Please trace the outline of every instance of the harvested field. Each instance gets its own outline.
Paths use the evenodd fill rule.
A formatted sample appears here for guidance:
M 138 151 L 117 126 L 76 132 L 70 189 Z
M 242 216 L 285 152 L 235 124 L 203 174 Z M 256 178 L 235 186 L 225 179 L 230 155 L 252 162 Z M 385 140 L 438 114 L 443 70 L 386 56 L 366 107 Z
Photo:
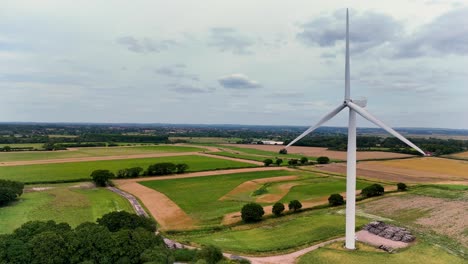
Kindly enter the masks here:
M 454 154 L 448 155 L 446 156 L 450 158 L 464 159 L 468 160 L 468 151 L 464 152 Z
M 318 157 L 321 156 L 326 156 L 332 159 L 345 160 L 347 155 L 345 151 L 337 151 L 327 150 L 326 148 L 312 147 L 306 147 L 292 146 L 288 148 L 288 153 L 295 154 L 300 154 L 306 156 Z M 377 151 L 361 151 L 357 153 L 357 159 L 360 160 L 379 159 L 400 158 L 411 157 L 412 155 L 397 153 Z M 270 151 L 278 153 L 285 146 L 279 145 L 267 145 L 245 144 L 226 144 L 224 145 L 236 147 L 257 149 L 266 151 Z
M 421 183 L 445 183 L 453 181 L 454 183 L 463 182 L 468 183 L 468 161 L 455 160 L 431 157 L 425 157 L 423 158 L 418 158 L 382 161 L 375 161 L 359 162 L 357 165 L 357 173 L 358 177 L 368 178 L 394 182 Z M 346 164 L 327 164 L 316 168 L 323 171 L 344 174 L 346 173 Z
M 411 194 L 409 195 L 388 197 L 359 205 L 366 212 L 380 215 L 401 221 L 415 224 L 427 229 L 434 231 L 435 233 L 453 238 L 462 244 L 463 246 L 468 247 L 468 236 L 466 236 L 466 219 L 468 219 L 468 200 L 452 200 Z

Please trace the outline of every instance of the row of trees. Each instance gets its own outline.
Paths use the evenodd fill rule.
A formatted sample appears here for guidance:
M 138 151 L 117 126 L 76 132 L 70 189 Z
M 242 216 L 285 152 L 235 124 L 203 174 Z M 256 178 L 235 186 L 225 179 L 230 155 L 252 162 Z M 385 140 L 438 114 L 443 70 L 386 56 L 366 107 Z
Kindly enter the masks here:
M 153 176 L 168 175 L 176 173 L 178 174 L 183 173 L 190 167 L 184 163 L 177 164 L 166 162 L 162 163 L 157 163 L 149 166 L 145 172 L 142 167 L 135 167 L 122 169 L 118 171 L 116 175 L 112 172 L 108 170 L 96 170 L 92 172 L 90 176 L 95 184 L 102 187 L 107 185 L 111 179 L 116 178 L 136 178 L 142 176 Z
M 161 236 L 153 234 L 156 229 L 156 223 L 150 219 L 125 212 L 113 212 L 103 216 L 95 223 L 85 222 L 72 229 L 68 223 L 57 223 L 53 221 L 31 221 L 24 224 L 11 234 L 0 235 L 0 263 L 31 264 L 40 264 L 44 263 L 57 264 L 71 264 L 78 263 L 85 264 L 100 263 L 104 264 L 123 263 L 127 264 L 154 263 L 167 264 L 182 261 L 190 261 L 204 263 L 217 263 L 224 258 L 219 248 L 212 246 L 203 246 L 201 250 L 168 250 Z
M 17 199 L 18 197 L 22 195 L 24 187 L 24 183 L 15 181 L 7 180 L 0 180 L 0 206 L 6 205 L 7 204 Z
M 308 165 L 315 164 L 315 162 L 311 161 L 306 157 L 302 157 L 299 159 L 288 159 L 288 165 L 291 166 L 304 165 Z M 284 160 L 280 158 L 276 158 L 274 162 L 272 159 L 268 158 L 263 161 L 264 165 L 267 167 L 273 164 L 273 163 L 280 167 Z M 317 158 L 316 162 L 319 164 L 327 164 L 331 161 L 330 160 L 327 156 L 322 156 Z

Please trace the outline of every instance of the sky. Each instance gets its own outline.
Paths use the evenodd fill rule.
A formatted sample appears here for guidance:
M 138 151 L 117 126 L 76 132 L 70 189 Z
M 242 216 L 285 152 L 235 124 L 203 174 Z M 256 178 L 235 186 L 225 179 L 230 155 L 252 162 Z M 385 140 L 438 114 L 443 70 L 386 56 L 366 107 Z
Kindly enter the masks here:
M 344 44 L 346 8 L 350 9 L 351 98 L 367 98 L 367 109 L 384 122 L 395 127 L 415 127 L 468 128 L 468 1 L 432 0 L 277 1 L 269 0 L 130 1 L 1 0 L 0 19 L 0 121 L 65 122 L 229 124 L 268 125 L 311 125 L 344 101 Z M 347 126 L 347 112 L 343 111 L 326 126 Z M 376 127 L 360 117 L 358 126 Z

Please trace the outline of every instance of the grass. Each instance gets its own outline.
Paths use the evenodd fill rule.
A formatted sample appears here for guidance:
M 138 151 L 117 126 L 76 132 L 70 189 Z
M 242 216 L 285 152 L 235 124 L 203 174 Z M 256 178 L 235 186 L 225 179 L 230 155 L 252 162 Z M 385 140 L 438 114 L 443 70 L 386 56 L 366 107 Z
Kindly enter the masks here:
M 139 182 L 143 185 L 163 193 L 178 205 L 188 214 L 195 219 L 206 225 L 214 225 L 219 224 L 224 214 L 239 211 L 245 203 L 244 201 L 234 201 L 226 200 L 220 201 L 219 199 L 243 182 L 256 179 L 279 176 L 292 175 L 292 172 L 286 171 L 267 171 L 261 172 L 230 174 L 206 177 L 163 180 Z
M 287 195 L 283 197 L 280 201 L 285 203 L 294 200 L 308 200 L 321 197 L 327 197 L 335 193 L 341 193 L 346 191 L 346 180 L 341 178 L 327 177 L 323 177 L 319 178 L 314 178 L 305 180 L 300 183 L 300 185 L 292 187 Z M 361 181 L 357 181 L 357 189 L 361 189 L 368 186 L 372 184 L 367 182 Z
M 390 264 L 413 263 L 438 264 L 459 264 L 466 263 L 466 260 L 448 253 L 441 248 L 424 241 L 421 241 L 414 245 L 395 254 L 391 254 L 376 250 L 375 248 L 359 243 L 358 244 L 358 249 L 354 251 L 343 250 L 341 241 L 316 250 L 306 254 L 299 259 L 298 264 L 304 264 L 312 263 L 317 264 L 333 264 L 337 263 L 358 264 L 366 264 L 381 263 Z
M 34 152 L 30 151 L 28 152 L 4 152 L 0 153 L 0 162 L 19 161 L 36 160 L 59 159 L 68 158 L 91 157 L 109 156 L 128 155 L 145 154 L 171 152 L 196 152 L 203 151 L 203 148 L 188 146 L 162 145 L 153 145 L 151 146 L 116 147 L 96 147 L 78 148 L 78 150 L 72 151 L 38 151 Z
M 10 143 L 12 144 L 4 143 L 0 143 L 0 147 L 9 146 L 13 148 L 18 147 L 31 147 L 37 149 L 43 149 L 43 147 L 44 143 Z
M 238 158 L 248 160 L 250 160 L 262 162 L 266 159 L 272 157 L 257 156 L 245 154 L 235 153 L 223 151 L 219 152 L 210 152 L 210 154 L 215 155 L 223 156 L 227 157 Z M 283 160 L 283 164 L 287 164 L 287 162 Z M 274 159 L 273 160 L 274 162 Z
M 0 207 L 0 234 L 9 233 L 20 226 L 27 221 L 40 220 L 53 220 L 57 222 L 67 222 L 72 226 L 76 226 L 81 223 L 88 221 L 94 222 L 96 219 L 109 212 L 124 210 L 122 211 L 134 212 L 127 200 L 106 189 L 100 188 L 91 188 L 87 189 L 71 188 L 71 184 L 65 185 L 46 185 L 54 188 L 38 192 L 32 192 L 24 193 L 18 201 L 8 206 Z
M 468 186 L 460 185 L 418 185 L 420 186 L 410 187 L 409 193 L 413 194 L 433 197 L 438 198 L 464 200 L 468 201 Z
M 283 159 L 283 160 L 290 159 L 299 159 L 303 157 L 304 157 L 304 155 L 294 154 L 280 154 L 276 152 L 262 150 L 250 148 L 235 147 L 233 146 L 220 145 L 219 148 L 229 149 L 234 151 L 241 152 L 243 153 L 241 154 L 251 154 L 256 155 L 263 156 L 263 159 L 268 158 L 272 158 L 273 160 L 277 157 Z M 316 160 L 316 157 L 305 156 L 311 160 Z
M 258 254 L 285 252 L 304 247 L 326 240 L 344 235 L 345 229 L 345 216 L 334 214 L 332 209 L 321 209 L 294 214 L 281 217 L 275 217 L 264 220 L 258 224 L 244 225 L 229 229 L 216 232 L 212 232 L 188 233 L 174 236 L 181 241 L 192 241 L 198 244 L 212 244 L 217 246 L 226 251 L 238 253 L 259 255 Z M 362 225 L 366 223 L 365 219 L 358 217 L 357 224 Z
M 0 179 L 7 179 L 25 182 L 27 183 L 71 180 L 90 179 L 91 172 L 97 169 L 107 169 L 115 172 L 120 169 L 139 166 L 145 169 L 152 164 L 161 162 L 184 163 L 189 165 L 188 172 L 211 170 L 225 168 L 256 167 L 255 165 L 234 161 L 194 155 L 186 156 L 163 157 L 155 158 L 148 158 L 101 161 L 79 162 L 33 165 L 15 166 L 10 166 L 0 167 Z

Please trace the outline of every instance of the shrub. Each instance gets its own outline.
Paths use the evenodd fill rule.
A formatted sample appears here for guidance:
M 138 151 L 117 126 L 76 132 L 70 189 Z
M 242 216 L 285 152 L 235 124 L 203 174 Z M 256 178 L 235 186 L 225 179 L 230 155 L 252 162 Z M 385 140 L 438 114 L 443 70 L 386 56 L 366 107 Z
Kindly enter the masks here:
M 264 211 L 262 206 L 256 203 L 248 203 L 242 207 L 241 214 L 243 221 L 248 223 L 251 222 L 257 222 L 261 220 L 263 215 L 264 215 Z
M 119 178 L 136 178 L 140 176 L 143 169 L 140 167 L 131 167 L 133 168 L 128 168 L 122 169 L 118 171 L 116 177 Z
M 283 160 L 278 158 L 275 160 L 275 164 L 278 166 L 280 166 L 283 162 Z
M 296 159 L 290 159 L 288 162 L 288 163 L 290 166 L 294 166 L 298 164 L 298 160 Z
M 209 264 L 214 264 L 218 262 L 223 259 L 223 255 L 221 250 L 219 248 L 212 245 L 207 245 L 209 246 L 202 246 L 201 250 L 198 251 L 196 256 L 197 260 L 203 259 L 204 260 Z
M 146 175 L 166 175 L 175 173 L 177 171 L 177 167 L 175 164 L 167 162 L 163 162 L 165 163 L 157 163 L 149 166 L 147 170 Z
M 284 205 L 285 204 L 281 203 L 278 202 L 274 204 L 272 209 L 272 213 L 277 216 L 280 216 L 285 209 Z
M 108 170 L 95 170 L 90 175 L 94 183 L 98 186 L 99 186 L 103 187 L 107 185 L 110 179 L 114 178 L 114 174 Z
M 339 194 L 332 194 L 328 199 L 330 205 L 333 206 L 343 205 L 345 202 L 343 196 Z
M 187 164 L 183 163 L 178 163 L 180 164 L 176 164 L 176 173 L 181 174 L 179 173 L 183 173 L 190 167 Z
M 293 210 L 295 212 L 300 209 L 302 208 L 302 204 L 297 200 L 293 200 L 289 202 L 288 206 L 289 210 Z
M 300 159 L 300 163 L 303 165 L 308 163 L 308 158 L 307 157 L 303 157 Z
M 407 185 L 404 183 L 400 183 L 402 182 L 398 183 L 397 182 L 397 187 L 398 191 L 406 191 L 407 189 Z
M 182 262 L 189 262 L 195 259 L 195 258 L 197 254 L 197 250 L 195 249 L 190 249 L 184 248 L 182 249 L 177 249 L 173 251 L 174 255 L 175 261 Z
M 268 166 L 272 164 L 273 163 L 272 159 L 266 159 L 263 161 L 264 165 L 264 166 Z
M 382 185 L 378 184 L 375 184 L 368 186 L 363 189 L 362 190 L 361 195 L 364 197 L 369 197 L 380 196 L 384 194 L 384 188 Z
M 286 149 L 281 149 L 279 152 L 279 154 L 287 154 L 288 153 Z
M 327 164 L 331 161 L 330 160 L 329 158 L 325 156 L 322 156 L 317 158 L 317 162 L 320 164 Z

